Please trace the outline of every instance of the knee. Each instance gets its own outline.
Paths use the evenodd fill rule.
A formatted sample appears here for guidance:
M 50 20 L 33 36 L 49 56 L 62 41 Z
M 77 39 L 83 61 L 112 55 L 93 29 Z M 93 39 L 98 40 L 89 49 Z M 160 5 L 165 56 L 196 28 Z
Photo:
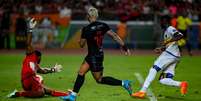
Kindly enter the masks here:
M 164 80 L 168 78 L 169 79 L 173 79 L 174 75 L 170 73 L 161 73 L 160 77 L 159 78 L 159 82 L 163 84 Z
M 96 83 L 101 84 L 102 82 L 102 77 L 98 77 L 100 78 L 95 78 L 96 82 Z
M 161 80 L 160 78 L 159 83 L 164 84 L 164 78 L 162 79 Z
M 153 69 L 155 69 L 158 73 L 161 69 L 159 66 L 155 65 L 153 65 Z
M 84 74 L 86 73 L 82 71 L 78 71 L 78 74 L 82 76 L 86 75 Z

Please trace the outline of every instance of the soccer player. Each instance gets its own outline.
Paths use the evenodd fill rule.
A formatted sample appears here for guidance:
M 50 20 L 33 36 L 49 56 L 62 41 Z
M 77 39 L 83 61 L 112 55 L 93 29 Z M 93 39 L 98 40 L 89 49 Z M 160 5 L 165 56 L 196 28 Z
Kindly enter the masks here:
M 81 66 L 78 73 L 77 78 L 75 82 L 74 87 L 72 91 L 69 91 L 69 95 L 67 96 L 62 97 L 60 98 L 66 101 L 66 100 L 75 101 L 77 95 L 85 80 L 85 74 L 89 71 L 91 71 L 93 76 L 97 83 L 102 84 L 110 85 L 115 86 L 121 86 L 127 90 L 130 95 L 132 93 L 131 84 L 130 86 L 131 81 L 127 80 L 119 80 L 109 76 L 103 76 L 103 67 L 104 55 L 102 43 L 103 39 L 105 34 L 107 34 L 113 38 L 114 40 L 120 44 L 122 48 L 126 55 L 129 55 L 130 53 L 129 48 L 128 50 L 124 43 L 117 34 L 112 31 L 107 24 L 97 21 L 98 14 L 98 10 L 96 8 L 92 7 L 91 6 L 88 10 L 87 15 L 88 20 L 90 24 L 84 27 L 82 30 L 81 38 L 79 43 L 82 48 L 86 45 L 84 44 L 87 43 L 88 49 L 88 54 L 85 58 L 85 59 L 81 65 Z
M 183 82 L 173 80 L 173 78 L 175 74 L 175 68 L 180 59 L 180 51 L 178 45 L 178 41 L 182 39 L 183 38 L 183 34 L 177 31 L 174 27 L 170 26 L 169 27 L 169 22 L 168 18 L 162 20 L 161 26 L 164 30 L 164 45 L 161 47 L 155 49 L 155 52 L 160 53 L 162 53 L 161 54 L 154 63 L 153 67 L 151 68 L 147 77 L 140 91 L 132 94 L 131 96 L 139 98 L 144 98 L 146 94 L 146 92 L 151 83 L 154 79 L 157 73 L 158 72 L 162 70 L 162 72 L 159 79 L 160 83 L 166 85 L 171 86 L 180 87 L 180 91 L 182 95 L 185 95 L 187 92 L 187 86 L 188 86 L 187 82 L 183 81 Z
M 40 64 L 41 58 L 42 53 L 36 50 L 33 50 L 32 46 L 31 45 L 31 35 L 28 35 L 27 47 L 27 51 L 25 59 L 24 58 L 21 74 L 21 78 L 22 86 L 24 91 L 19 91 L 15 90 L 10 94 L 6 97 L 12 98 L 17 97 L 28 97 L 33 98 L 42 97 L 47 94 L 48 95 L 54 96 L 56 97 L 61 96 L 65 96 L 69 94 L 66 92 L 62 92 L 54 90 L 48 88 L 43 85 L 43 80 L 42 76 L 36 74 L 38 73 L 45 74 L 49 73 L 53 73 L 60 72 L 62 68 L 62 66 L 56 64 L 54 67 L 50 68 L 41 68 L 39 64 Z M 35 27 L 36 23 L 33 18 L 28 22 L 29 26 L 28 34 L 31 34 L 33 28 Z
M 185 47 L 186 45 L 187 50 L 189 55 L 192 56 L 193 55 L 192 52 L 192 47 L 189 40 L 188 29 L 192 29 L 190 28 L 192 24 L 192 20 L 187 16 L 188 14 L 189 13 L 184 13 L 183 11 L 183 14 L 179 16 L 178 15 L 177 22 L 177 28 L 184 36 L 184 38 L 186 42 Z

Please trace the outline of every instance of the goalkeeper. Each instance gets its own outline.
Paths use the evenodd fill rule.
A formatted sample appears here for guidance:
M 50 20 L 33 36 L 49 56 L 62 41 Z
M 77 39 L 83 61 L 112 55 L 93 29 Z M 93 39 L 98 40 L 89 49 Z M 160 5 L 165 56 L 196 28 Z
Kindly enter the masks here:
M 60 96 L 64 96 L 69 95 L 65 92 L 61 92 L 54 90 L 48 88 L 43 85 L 43 80 L 42 76 L 36 74 L 38 73 L 43 74 L 60 72 L 62 68 L 62 66 L 56 64 L 54 67 L 50 68 L 41 68 L 39 64 L 40 64 L 41 58 L 41 52 L 38 51 L 33 49 L 31 45 L 31 38 L 32 30 L 35 26 L 36 25 L 36 21 L 33 20 L 35 19 L 32 19 L 28 21 L 28 34 L 26 56 L 23 62 L 23 64 L 21 74 L 21 80 L 22 86 L 24 91 L 19 91 L 15 90 L 6 97 L 12 98 L 17 97 L 28 97 L 33 98 L 42 97 L 45 95 L 49 95 L 57 97 Z

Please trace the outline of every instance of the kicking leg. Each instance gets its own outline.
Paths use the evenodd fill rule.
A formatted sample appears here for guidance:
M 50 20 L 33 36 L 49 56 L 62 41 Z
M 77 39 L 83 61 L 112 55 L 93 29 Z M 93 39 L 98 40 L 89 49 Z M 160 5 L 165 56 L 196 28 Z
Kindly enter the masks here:
M 151 68 L 147 77 L 145 80 L 144 84 L 143 85 L 143 86 L 140 91 L 145 92 L 146 92 L 147 89 L 155 78 L 157 74 L 157 72 L 161 70 L 158 66 L 154 65 L 153 68 Z
M 132 83 L 128 80 L 119 80 L 109 76 L 104 76 L 103 78 L 102 74 L 103 76 L 103 71 L 99 71 L 101 72 L 92 72 L 92 74 L 97 83 L 109 85 L 116 86 L 123 86 L 128 92 L 130 96 L 132 92 L 131 84 L 129 83 Z
M 89 70 L 89 64 L 85 61 L 84 61 L 81 66 L 78 73 L 75 84 L 74 85 L 73 92 L 74 92 L 78 93 L 83 84 L 85 79 L 85 75 Z
M 187 89 L 188 85 L 187 82 L 183 81 L 184 82 L 173 80 L 173 78 L 175 73 L 173 72 L 175 72 L 175 68 L 177 63 L 173 63 L 175 64 L 171 64 L 164 72 L 164 73 L 161 74 L 159 79 L 161 84 L 162 84 L 170 86 L 179 87 L 181 88 L 180 91 L 182 95 L 185 95 L 187 93 Z
M 61 97 L 61 99 L 67 101 L 67 100 L 74 101 L 75 101 L 77 94 L 82 86 L 84 82 L 85 78 L 85 74 L 89 71 L 89 64 L 85 61 L 84 61 L 81 66 L 78 73 L 75 84 L 74 83 L 74 87 L 72 91 L 69 91 L 69 95 Z
M 110 85 L 115 86 L 122 86 L 122 80 L 119 80 L 112 77 L 107 76 L 105 77 L 101 76 L 103 75 L 103 71 L 99 71 L 101 72 L 92 72 L 92 74 L 97 83 Z
M 142 98 L 144 98 L 146 94 L 146 92 L 148 88 L 152 82 L 155 78 L 157 74 L 158 70 L 159 72 L 160 70 L 165 68 L 169 66 L 168 65 L 172 64 L 175 60 L 175 58 L 169 55 L 168 55 L 164 52 L 163 52 L 154 63 L 153 67 L 149 70 L 149 73 L 145 80 L 145 81 L 140 91 L 137 92 L 132 94 L 133 97 Z
M 173 78 L 175 73 L 175 69 L 177 62 L 174 63 L 168 66 L 166 70 L 162 73 L 161 74 L 159 79 L 160 83 L 165 85 L 179 87 L 181 83 L 181 82 L 173 80 Z
M 171 86 L 180 87 L 181 82 L 179 81 L 177 81 L 173 80 L 173 74 L 169 73 L 162 73 L 160 76 L 160 83 L 166 85 Z

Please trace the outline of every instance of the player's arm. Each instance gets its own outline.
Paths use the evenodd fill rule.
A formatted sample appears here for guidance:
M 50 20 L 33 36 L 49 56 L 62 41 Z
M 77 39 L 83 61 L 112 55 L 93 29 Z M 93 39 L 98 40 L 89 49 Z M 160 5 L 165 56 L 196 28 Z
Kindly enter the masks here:
M 62 65 L 60 65 L 56 64 L 54 67 L 50 68 L 41 68 L 38 63 L 38 68 L 37 73 L 44 74 L 52 73 L 59 72 L 61 71 L 62 67 Z
M 107 33 L 110 37 L 114 38 L 112 39 L 114 40 L 119 44 L 120 44 L 121 47 L 123 51 L 125 51 L 126 56 L 127 55 L 130 55 L 130 51 L 126 46 L 122 39 L 114 32 L 112 30 L 108 30 L 110 31 L 107 31 Z
M 85 46 L 86 42 L 86 38 L 85 31 L 84 32 L 85 28 L 84 27 L 81 31 L 81 36 L 79 42 L 80 47 L 83 48 Z
M 165 41 L 163 44 L 165 45 L 171 42 L 177 41 L 183 38 L 183 34 L 182 34 L 177 31 L 174 33 L 173 34 L 173 38 L 170 40 Z
M 80 38 L 79 43 L 80 47 L 83 48 L 84 47 L 86 43 L 86 39 L 82 38 Z
M 35 19 L 33 18 L 29 18 L 27 22 L 27 39 L 26 43 L 27 47 L 27 53 L 32 53 L 34 50 L 31 43 L 32 41 L 32 32 L 35 27 L 37 23 Z
M 159 54 L 160 52 L 161 54 L 164 50 L 165 52 L 166 46 L 163 45 L 163 46 L 155 48 L 154 51 Z

